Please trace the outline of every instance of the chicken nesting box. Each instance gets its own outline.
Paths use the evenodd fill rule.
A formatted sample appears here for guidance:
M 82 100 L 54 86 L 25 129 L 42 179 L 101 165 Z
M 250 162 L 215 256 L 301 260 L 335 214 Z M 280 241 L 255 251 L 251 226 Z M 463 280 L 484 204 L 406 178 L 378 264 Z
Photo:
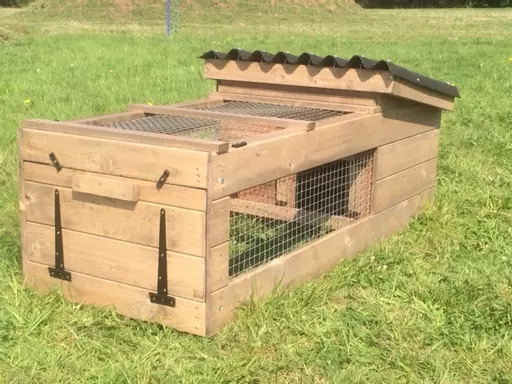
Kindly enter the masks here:
M 135 318 L 157 322 L 185 332 L 211 336 L 220 330 L 233 316 L 235 307 L 250 297 L 266 295 L 276 286 L 303 282 L 326 271 L 345 258 L 351 257 L 377 240 L 389 236 L 404 227 L 434 195 L 441 110 L 451 110 L 458 91 L 454 86 L 425 77 L 385 61 L 376 62 L 357 56 L 347 61 L 333 56 L 277 54 L 232 50 L 226 54 L 211 51 L 203 54 L 205 78 L 216 80 L 216 90 L 207 99 L 167 106 L 132 105 L 127 112 L 69 121 L 24 120 L 19 131 L 20 197 L 23 267 L 26 284 L 43 291 L 57 285 L 68 299 L 97 306 L 114 306 L 119 313 Z

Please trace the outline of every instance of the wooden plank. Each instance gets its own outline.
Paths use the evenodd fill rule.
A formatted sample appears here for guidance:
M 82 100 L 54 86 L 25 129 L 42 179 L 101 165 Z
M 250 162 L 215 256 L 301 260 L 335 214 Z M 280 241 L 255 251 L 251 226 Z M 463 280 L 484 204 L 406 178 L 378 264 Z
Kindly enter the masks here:
M 331 225 L 335 228 L 339 228 L 353 221 L 353 219 L 347 217 L 326 215 L 321 212 L 310 211 L 305 209 L 299 209 L 291 207 L 273 205 L 264 203 L 240 199 L 231 199 L 230 208 L 232 212 L 242 213 L 260 217 L 268 218 L 281 221 L 294 222 L 300 224 L 314 226 L 327 225 Z
M 86 124 L 97 125 L 101 126 L 119 122 L 127 121 L 137 119 L 146 116 L 142 113 L 132 112 L 122 112 L 120 113 L 115 113 L 98 116 L 82 118 L 81 119 L 71 120 L 69 122 L 77 124 Z
M 219 200 L 215 201 L 209 203 L 207 213 L 207 220 L 208 242 L 209 246 L 213 247 L 222 243 L 229 239 L 229 229 L 230 207 L 230 197 L 226 197 Z
M 63 167 L 86 171 L 136 178 L 144 180 L 157 181 L 165 169 L 169 169 L 170 175 L 166 183 L 201 188 L 207 188 L 207 179 L 208 153 L 183 149 L 151 146 L 143 144 L 89 137 L 30 129 L 24 129 L 23 133 L 24 137 L 22 152 L 24 160 L 46 164 L 50 164 L 49 155 L 53 151 Z
M 377 241 L 393 234 L 405 227 L 412 217 L 419 213 L 433 196 L 434 189 L 430 189 L 390 208 L 374 216 L 368 217 L 320 239 L 293 252 L 272 261 L 231 281 L 229 285 L 214 293 L 206 311 L 211 315 L 207 319 L 207 335 L 210 336 L 216 333 L 235 316 L 234 309 L 249 298 L 258 298 L 268 295 L 278 286 L 287 288 L 294 284 L 305 282 L 329 270 L 342 260 L 354 256 Z
M 275 83 L 285 85 L 310 87 L 328 89 L 352 90 L 369 92 L 390 93 L 393 85 L 393 81 L 388 71 L 381 71 L 339 68 L 306 66 L 274 63 L 252 62 L 244 62 L 224 60 L 205 60 L 204 69 L 204 77 L 209 79 L 264 83 Z
M 201 211 L 206 211 L 206 191 L 201 189 L 184 187 L 170 184 L 164 184 L 161 189 L 157 189 L 155 183 L 141 180 L 137 180 L 114 176 L 109 175 L 108 178 L 122 182 L 136 182 L 140 190 L 140 195 L 139 199 L 143 201 Z M 59 172 L 52 166 L 37 163 L 25 162 L 25 180 L 30 181 L 64 187 L 71 188 L 73 175 L 91 174 L 84 172 L 64 168 Z M 105 174 L 101 177 L 107 177 Z
M 135 180 L 130 180 L 122 181 L 108 176 L 80 173 L 75 173 L 72 177 L 72 191 L 82 193 L 84 193 L 111 198 L 134 202 L 138 201 L 140 194 L 140 188 L 138 184 Z
M 181 331 L 203 336 L 205 335 L 205 304 L 200 302 L 177 297 L 175 307 L 162 306 L 150 303 L 147 290 L 140 288 L 115 282 L 78 273 L 73 273 L 71 282 L 59 280 L 49 276 L 47 266 L 28 261 L 25 279 L 25 284 L 37 290 L 46 292 L 55 287 L 59 287 L 65 298 L 75 302 L 100 307 L 115 307 L 118 313 L 132 318 L 159 323 Z
M 388 111 L 385 116 L 379 114 L 362 116 L 355 113 L 344 122 L 318 128 L 310 132 L 298 131 L 251 143 L 245 147 L 234 149 L 224 155 L 211 157 L 211 174 L 209 186 L 209 192 L 214 199 L 229 195 L 245 189 L 271 181 L 333 161 L 431 130 L 439 127 L 440 119 L 439 109 L 421 105 L 416 107 L 399 110 Z
M 379 180 L 404 170 L 408 168 L 432 159 L 437 157 L 439 146 L 439 130 L 434 130 L 421 134 L 380 147 L 376 151 L 375 155 L 374 176 L 374 180 Z
M 62 231 L 66 270 L 135 286 L 156 292 L 157 286 L 158 256 L 158 249 L 73 231 L 66 229 Z M 168 251 L 167 255 L 168 275 L 168 291 L 170 295 L 183 297 L 199 301 L 204 301 L 204 286 L 205 270 L 204 259 Z M 27 259 L 33 262 L 53 266 L 55 261 L 55 232 L 53 227 L 29 222 L 27 226 Z
M 374 183 L 373 189 L 372 210 L 374 214 L 384 210 L 421 192 L 434 186 L 436 181 L 436 174 L 437 158 L 436 158 L 380 180 Z
M 209 254 L 207 257 L 207 265 L 206 290 L 208 295 L 217 290 L 228 285 L 229 281 L 229 242 L 225 242 L 210 249 Z
M 22 158 L 23 132 L 20 126 L 17 132 L 17 139 L 18 161 L 18 193 L 19 203 L 18 207 L 19 211 L 20 235 L 20 241 L 21 255 L 22 267 L 24 274 L 26 269 L 27 252 L 26 235 L 26 214 L 25 212 L 26 208 L 25 193 L 24 189 L 25 183 L 25 163 Z
M 291 128 L 296 127 L 308 130 L 314 129 L 316 122 L 272 117 L 257 116 L 229 113 L 201 110 L 162 106 L 131 105 L 129 110 L 151 114 L 161 114 L 177 116 L 185 116 L 197 118 L 214 119 L 225 121 L 231 121 L 242 122 L 246 124 L 265 125 L 286 128 Z
M 61 187 L 60 192 L 61 215 L 63 228 L 154 247 L 158 247 L 160 208 L 165 208 L 167 223 L 167 250 L 204 257 L 205 241 L 204 237 L 205 223 L 205 214 L 201 212 L 141 202 L 136 203 L 77 193 L 73 193 L 70 189 Z M 27 220 L 42 224 L 54 225 L 54 186 L 25 182 L 26 216 Z
M 404 98 L 416 101 L 425 104 L 431 105 L 442 109 L 451 111 L 454 107 L 454 98 L 450 96 L 428 89 L 404 80 L 399 80 L 394 82 L 392 90 L 392 94 Z
M 224 80 L 218 81 L 218 91 L 221 96 L 224 93 L 231 95 L 235 94 L 241 96 L 247 95 L 267 98 L 271 97 L 293 101 L 308 103 L 327 103 L 336 105 L 343 104 L 366 106 L 376 106 L 379 94 L 371 92 L 362 92 L 347 90 L 321 89 L 312 87 L 294 86 L 275 84 L 255 83 Z
M 340 104 L 325 102 L 319 102 L 307 100 L 297 100 L 288 98 L 280 97 L 256 96 L 249 94 L 242 94 L 223 92 L 216 92 L 213 94 L 217 97 L 221 97 L 226 101 L 242 101 L 259 103 L 263 103 L 301 107 L 313 108 L 327 110 L 334 110 L 350 112 L 370 112 L 375 113 L 380 111 L 380 107 L 376 106 L 370 106 L 350 104 Z
M 206 303 L 211 299 L 211 293 L 227 285 L 229 281 L 229 241 L 230 219 L 230 198 L 226 197 L 216 201 L 209 201 L 207 211 L 206 240 Z
M 89 125 L 70 122 L 61 122 L 32 119 L 22 121 L 23 128 L 42 131 L 55 132 L 98 138 L 114 139 L 117 140 L 161 147 L 169 147 L 173 148 L 207 152 L 223 153 L 229 151 L 229 143 L 220 141 L 192 138 L 147 132 L 143 132 L 98 126 Z

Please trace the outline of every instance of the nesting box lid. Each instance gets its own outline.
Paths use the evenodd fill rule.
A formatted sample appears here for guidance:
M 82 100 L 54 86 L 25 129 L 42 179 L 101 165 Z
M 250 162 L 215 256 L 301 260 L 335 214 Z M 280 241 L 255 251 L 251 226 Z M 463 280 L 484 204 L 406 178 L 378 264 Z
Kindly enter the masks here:
M 453 102 L 455 97 L 460 97 L 457 87 L 452 84 L 431 78 L 409 70 L 386 60 L 375 61 L 362 56 L 354 56 L 348 60 L 332 55 L 322 57 L 309 53 L 303 53 L 298 56 L 287 52 L 279 52 L 275 54 L 257 50 L 250 52 L 239 49 L 233 49 L 226 53 L 211 50 L 199 57 L 205 60 L 205 77 L 210 79 L 279 84 L 287 85 L 391 94 L 395 96 L 413 100 L 422 103 L 449 110 L 453 109 Z

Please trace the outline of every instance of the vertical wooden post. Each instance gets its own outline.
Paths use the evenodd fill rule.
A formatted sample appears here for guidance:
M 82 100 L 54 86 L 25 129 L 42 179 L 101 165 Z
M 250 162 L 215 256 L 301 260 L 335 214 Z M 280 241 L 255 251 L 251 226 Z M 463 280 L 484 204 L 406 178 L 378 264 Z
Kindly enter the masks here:
M 20 240 L 21 250 L 21 254 L 22 268 L 24 276 L 26 276 L 27 249 L 26 244 L 26 220 L 25 207 L 24 176 L 24 163 L 22 155 L 23 128 L 21 126 L 18 130 L 18 171 L 19 193 L 19 210 L 20 214 L 19 217 L 21 242 Z
M 206 334 L 209 335 L 211 329 L 210 325 L 215 314 L 215 308 L 213 308 L 211 302 L 212 294 L 222 288 L 227 286 L 229 282 L 229 241 L 230 197 L 225 197 L 215 201 L 208 200 L 207 204 L 206 225 L 206 251 L 205 255 L 206 271 L 205 293 L 206 303 Z

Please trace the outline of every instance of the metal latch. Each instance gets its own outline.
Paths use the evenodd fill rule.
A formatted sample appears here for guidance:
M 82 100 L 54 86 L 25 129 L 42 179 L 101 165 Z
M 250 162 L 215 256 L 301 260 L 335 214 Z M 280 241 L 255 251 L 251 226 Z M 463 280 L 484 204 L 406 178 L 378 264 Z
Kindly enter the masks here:
M 53 166 L 59 171 L 63 168 L 62 167 L 59 161 L 54 153 L 53 152 L 49 154 L 49 157 Z
M 164 185 L 168 178 L 170 174 L 170 172 L 166 169 L 161 176 L 158 181 L 156 185 L 158 189 L 162 188 L 163 184 Z

